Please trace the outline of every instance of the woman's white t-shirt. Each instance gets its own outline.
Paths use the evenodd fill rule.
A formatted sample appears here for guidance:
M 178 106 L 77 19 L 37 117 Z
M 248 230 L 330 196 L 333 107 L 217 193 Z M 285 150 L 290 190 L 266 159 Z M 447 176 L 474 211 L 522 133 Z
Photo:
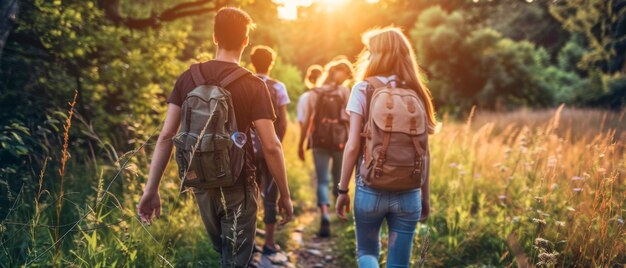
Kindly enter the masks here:
M 366 81 L 362 81 L 354 85 L 352 89 L 347 105 L 346 110 L 349 114 L 354 113 L 362 115 L 365 121 L 368 115 L 366 91 L 368 84 Z M 390 80 L 394 80 L 396 78 L 395 74 L 387 77 L 383 76 L 376 76 L 382 83 L 387 84 Z M 395 80 L 391 86 L 395 88 Z
M 305 109 L 309 108 L 307 106 L 308 98 L 310 94 L 310 91 L 305 91 L 300 97 L 297 104 L 297 118 L 298 122 L 303 123 L 304 123 L 305 119 L 305 114 L 309 114 L 309 112 Z

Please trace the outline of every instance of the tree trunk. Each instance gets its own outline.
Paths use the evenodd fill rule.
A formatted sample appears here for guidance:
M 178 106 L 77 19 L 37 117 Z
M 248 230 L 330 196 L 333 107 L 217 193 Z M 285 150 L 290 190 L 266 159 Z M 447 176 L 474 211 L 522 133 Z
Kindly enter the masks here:
M 19 4 L 18 0 L 9 0 L 0 2 L 0 16 L 1 14 L 0 21 L 0 59 L 2 58 L 3 50 L 9 35 L 14 28 L 16 22 L 19 9 Z

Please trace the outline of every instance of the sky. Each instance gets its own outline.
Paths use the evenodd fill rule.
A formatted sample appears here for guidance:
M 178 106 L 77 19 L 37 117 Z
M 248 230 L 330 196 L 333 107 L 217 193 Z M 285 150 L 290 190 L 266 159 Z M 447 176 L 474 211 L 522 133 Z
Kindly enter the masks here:
M 344 5 L 348 2 L 354 0 L 274 0 L 272 1 L 278 5 L 278 12 L 279 18 L 286 20 L 293 20 L 297 19 L 298 15 L 298 7 L 302 7 L 309 6 L 315 3 L 330 10 L 338 6 Z M 360 0 L 362 1 L 366 1 L 370 3 L 375 3 L 380 0 Z

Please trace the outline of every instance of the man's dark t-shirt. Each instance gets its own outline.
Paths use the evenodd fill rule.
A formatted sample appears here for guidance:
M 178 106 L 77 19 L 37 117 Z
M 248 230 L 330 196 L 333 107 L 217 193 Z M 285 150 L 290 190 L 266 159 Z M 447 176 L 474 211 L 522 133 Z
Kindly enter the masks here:
M 265 83 L 259 78 L 251 74 L 247 74 L 230 84 L 226 89 L 230 92 L 237 122 L 238 131 L 248 133 L 253 121 L 260 119 L 269 119 L 273 121 L 276 117 L 272 104 L 271 97 Z M 201 63 L 201 71 L 208 84 L 217 84 L 238 68 L 242 68 L 237 63 L 213 60 Z M 188 93 L 198 86 L 193 81 L 190 70 L 187 70 L 180 75 L 175 84 L 174 88 L 167 101 L 167 102 L 181 107 Z M 252 157 L 253 153 L 250 136 L 248 134 L 248 141 L 246 145 L 247 155 L 246 161 L 248 166 L 253 167 Z

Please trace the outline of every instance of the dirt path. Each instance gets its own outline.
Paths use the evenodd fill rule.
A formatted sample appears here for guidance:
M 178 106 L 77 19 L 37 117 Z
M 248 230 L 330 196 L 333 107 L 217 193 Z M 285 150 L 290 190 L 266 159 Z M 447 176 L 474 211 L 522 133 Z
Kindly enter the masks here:
M 283 253 L 290 260 L 280 265 L 273 265 L 271 260 L 259 253 L 254 257 L 259 258 L 260 262 L 259 268 L 279 268 L 288 267 L 317 268 L 326 267 L 330 268 L 341 267 L 337 262 L 338 253 L 335 249 L 335 242 L 336 238 L 319 238 L 316 234 L 319 228 L 319 214 L 315 211 L 308 211 L 298 216 L 295 222 L 297 223 L 294 229 L 290 230 L 289 238 L 291 247 L 289 252 Z

